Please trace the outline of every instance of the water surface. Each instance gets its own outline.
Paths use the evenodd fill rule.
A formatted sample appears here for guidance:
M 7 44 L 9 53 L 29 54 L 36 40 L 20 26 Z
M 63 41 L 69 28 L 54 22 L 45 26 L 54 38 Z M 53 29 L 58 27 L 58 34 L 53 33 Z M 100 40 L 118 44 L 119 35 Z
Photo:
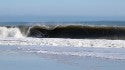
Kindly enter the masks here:
M 39 54 L 26 52 L 17 50 L 14 47 L 10 46 L 13 48 L 9 48 L 8 46 L 8 49 L 6 48 L 7 46 L 0 46 L 1 47 L 2 47 L 4 48 L 1 48 L 0 53 L 0 70 L 123 70 L 125 69 L 124 64 L 125 66 L 125 60 L 109 59 L 102 58 L 88 57 L 82 57 L 66 55 L 59 55 L 43 54 Z

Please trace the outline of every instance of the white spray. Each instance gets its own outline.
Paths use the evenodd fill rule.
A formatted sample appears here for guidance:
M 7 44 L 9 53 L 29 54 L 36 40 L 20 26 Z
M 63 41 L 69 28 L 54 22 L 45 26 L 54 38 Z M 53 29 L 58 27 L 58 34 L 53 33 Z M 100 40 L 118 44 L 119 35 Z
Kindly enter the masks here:
M 20 29 L 16 27 L 12 28 L 2 27 L 0 27 L 0 37 L 6 38 L 4 37 L 9 37 L 22 38 L 23 36 L 20 30 L 18 30 Z

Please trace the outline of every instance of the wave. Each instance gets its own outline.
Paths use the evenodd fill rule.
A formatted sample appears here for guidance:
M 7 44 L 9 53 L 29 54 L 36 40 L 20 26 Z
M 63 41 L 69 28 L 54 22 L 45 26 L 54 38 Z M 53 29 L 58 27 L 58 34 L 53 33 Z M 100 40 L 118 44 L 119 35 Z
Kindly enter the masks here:
M 16 38 L 23 37 L 27 37 L 42 38 L 65 38 L 80 39 L 109 39 L 113 40 L 120 39 L 124 40 L 125 38 L 125 27 L 123 26 L 124 27 L 118 26 L 107 26 L 101 25 L 103 26 L 99 25 L 101 26 L 84 25 L 41 25 L 27 26 L 29 25 L 25 26 L 21 25 L 23 26 L 1 26 L 0 29 L 0 37 L 18 37 Z

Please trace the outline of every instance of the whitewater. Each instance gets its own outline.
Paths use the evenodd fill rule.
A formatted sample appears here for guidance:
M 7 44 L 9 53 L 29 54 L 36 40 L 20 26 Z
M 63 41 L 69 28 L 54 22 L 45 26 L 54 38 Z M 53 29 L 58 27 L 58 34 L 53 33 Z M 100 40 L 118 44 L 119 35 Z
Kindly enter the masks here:
M 13 38 L 7 37 L 9 38 L 0 38 L 0 45 L 25 45 L 23 46 L 28 45 L 30 46 L 31 45 L 47 46 L 57 46 L 62 47 L 62 46 L 77 47 L 92 47 L 107 48 L 125 48 L 125 40 L 113 40 L 99 39 L 69 39 L 55 38 L 29 38 L 31 37 L 27 38 Z

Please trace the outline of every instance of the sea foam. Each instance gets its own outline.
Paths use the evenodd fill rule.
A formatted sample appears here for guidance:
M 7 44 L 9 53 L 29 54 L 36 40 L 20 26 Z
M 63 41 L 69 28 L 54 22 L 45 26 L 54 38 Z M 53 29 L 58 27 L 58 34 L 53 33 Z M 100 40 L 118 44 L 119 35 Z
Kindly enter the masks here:
M 74 47 L 93 47 L 108 48 L 112 48 L 110 47 L 119 48 L 125 48 L 125 40 L 114 40 L 100 39 L 71 39 L 57 38 L 33 38 L 29 37 L 25 38 L 17 38 L 10 37 L 6 38 L 0 38 L 0 45 L 34 45 L 38 46 L 36 45 L 43 46 L 56 46 L 61 47 L 65 46 Z
M 20 30 L 18 30 L 20 29 L 15 27 L 13 28 L 1 27 L 0 28 L 0 37 L 5 37 L 3 38 L 8 37 L 20 38 L 24 37 L 23 36 Z

